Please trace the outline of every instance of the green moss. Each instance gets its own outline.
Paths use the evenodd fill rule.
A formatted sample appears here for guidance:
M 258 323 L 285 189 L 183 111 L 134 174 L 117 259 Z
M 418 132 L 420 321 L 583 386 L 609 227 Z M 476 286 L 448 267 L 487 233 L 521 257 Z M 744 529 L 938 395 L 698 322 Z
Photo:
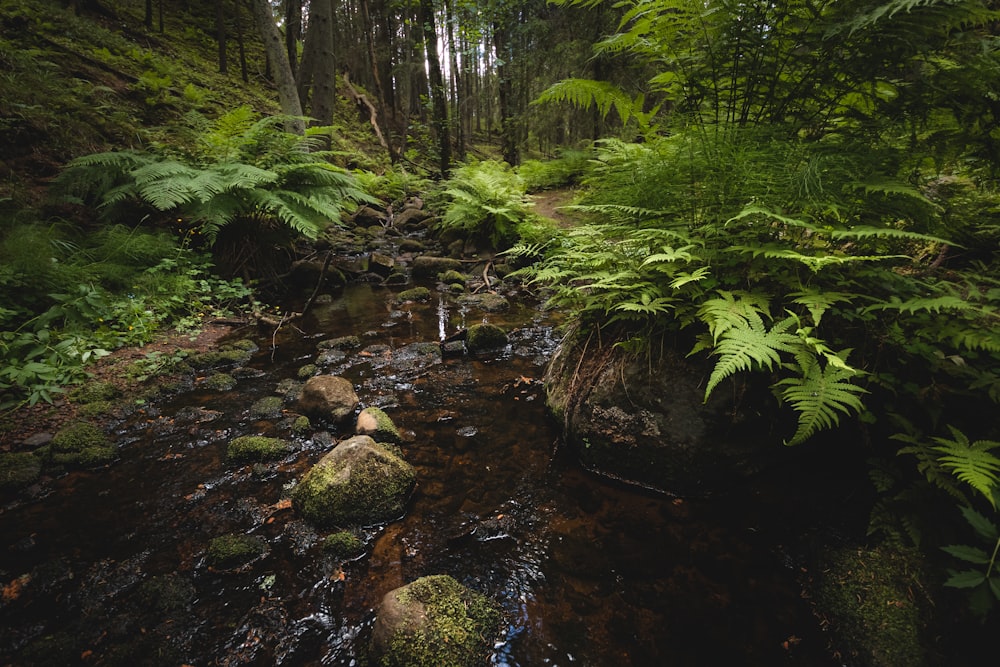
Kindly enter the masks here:
M 137 596 L 143 608 L 162 614 L 167 614 L 187 609 L 196 596 L 196 591 L 192 583 L 188 580 L 175 573 L 171 573 L 154 577 L 145 581 L 138 587 Z
M 359 337 L 351 335 L 325 340 L 317 344 L 317 350 L 322 351 L 333 349 L 356 349 L 361 347 L 361 341 Z
M 470 327 L 467 332 L 466 345 L 469 352 L 473 353 L 496 349 L 506 346 L 508 341 L 506 333 L 497 326 L 490 324 L 478 324 Z
M 403 626 L 396 631 L 390 640 L 389 649 L 379 663 L 385 667 L 469 667 L 486 664 L 492 645 L 492 641 L 499 630 L 501 615 L 496 605 L 486 597 L 466 588 L 447 575 L 433 575 L 416 580 L 397 593 L 398 599 L 404 603 L 421 603 L 427 613 L 427 623 L 416 629 Z
M 301 436 L 307 434 L 311 431 L 312 427 L 311 423 L 308 417 L 301 415 L 296 417 L 291 426 L 291 430 L 293 434 Z
M 207 554 L 208 564 L 214 567 L 232 568 L 249 562 L 263 555 L 266 550 L 266 544 L 261 537 L 242 534 L 227 534 L 212 539 L 209 544 Z
M 317 366 L 314 364 L 306 364 L 298 369 L 297 373 L 297 377 L 301 379 L 307 379 L 311 377 L 317 373 Z
M 80 406 L 77 412 L 78 416 L 89 418 L 109 416 L 115 414 L 117 410 L 121 407 L 119 402 L 108 400 L 101 400 L 84 404 Z
M 116 450 L 103 431 L 90 422 L 75 422 L 64 427 L 57 432 L 51 442 L 48 451 L 48 456 L 52 462 L 59 465 L 80 466 L 92 466 L 104 464 L 114 459 Z
M 0 453 L 0 491 L 18 490 L 29 486 L 39 478 L 41 469 L 41 463 L 37 457 L 29 452 L 21 452 L 17 453 Z
M 67 396 L 72 402 L 83 405 L 99 402 L 105 402 L 110 401 L 120 396 L 120 391 L 113 383 L 105 381 L 91 381 L 69 392 Z
M 343 442 L 308 471 L 292 493 L 293 506 L 308 520 L 322 526 L 367 525 L 394 520 L 403 514 L 415 481 L 415 471 L 403 459 L 377 444 L 369 437 L 361 435 Z
M 340 531 L 327 536 L 322 542 L 322 547 L 324 551 L 336 559 L 345 560 L 357 557 L 364 551 L 364 544 L 358 536 L 349 531 Z
M 371 407 L 363 409 L 357 418 L 357 429 L 360 434 L 369 435 L 378 443 L 397 443 L 401 441 L 400 433 L 390 417 L 380 408 Z
M 282 416 L 284 403 L 281 397 L 275 396 L 268 396 L 257 400 L 252 405 L 250 409 L 250 418 L 255 420 L 264 419 L 276 419 Z
M 225 373 L 214 373 L 203 382 L 203 386 L 208 389 L 223 392 L 232 391 L 237 385 L 237 381 L 232 375 Z
M 918 558 L 914 552 L 881 546 L 873 548 L 844 549 L 833 552 L 822 568 L 823 576 L 814 594 L 816 613 L 829 620 L 838 651 L 852 657 L 853 664 L 887 667 L 909 667 L 925 664 L 925 653 L 920 641 L 922 634 L 921 601 L 915 594 L 924 589 Z
M 220 366 L 239 365 L 248 361 L 257 347 L 252 341 L 236 341 L 233 343 L 229 343 L 216 350 L 201 352 L 187 357 L 187 364 L 196 369 L 206 369 Z
M 458 271 L 452 270 L 441 272 L 437 277 L 440 282 L 451 284 L 459 284 L 463 286 L 465 285 L 467 279 L 466 275 Z
M 289 452 L 290 446 L 288 442 L 278 438 L 272 438 L 260 436 L 241 436 L 230 441 L 227 448 L 227 455 L 230 460 L 243 462 L 273 460 L 282 458 Z
M 431 293 L 429 289 L 421 286 L 400 292 L 397 296 L 397 302 L 414 301 L 428 301 L 431 297 Z

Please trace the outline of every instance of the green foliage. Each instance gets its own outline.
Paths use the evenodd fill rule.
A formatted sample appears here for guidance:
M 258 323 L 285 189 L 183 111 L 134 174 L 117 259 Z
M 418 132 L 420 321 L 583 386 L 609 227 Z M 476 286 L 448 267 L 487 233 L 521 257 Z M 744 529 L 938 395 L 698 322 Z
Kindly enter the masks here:
M 205 316 L 223 316 L 245 307 L 250 291 L 241 283 L 224 281 L 212 275 L 210 260 L 182 246 L 171 235 L 114 225 L 83 235 L 66 225 L 34 223 L 11 224 L 0 239 L 0 281 L 9 297 L 0 313 L 0 408 L 7 409 L 25 402 L 51 401 L 54 394 L 86 377 L 85 365 L 120 346 L 149 342 L 156 331 L 168 326 L 190 330 L 196 328 Z
M 517 226 L 529 216 L 530 202 L 526 200 L 524 183 L 507 164 L 491 160 L 462 166 L 453 170 L 451 178 L 442 185 L 442 195 L 446 201 L 444 205 L 445 212 L 437 227 L 439 231 L 451 230 L 487 239 L 496 247 L 507 247 L 517 240 Z
M 593 154 L 589 151 L 563 149 L 555 159 L 547 160 L 526 160 L 518 167 L 517 172 L 524 182 L 527 190 L 531 192 L 567 186 L 579 182 L 590 168 L 590 160 Z
M 214 244 L 223 228 L 243 222 L 277 225 L 308 238 L 315 238 L 330 222 L 339 222 L 341 211 L 369 198 L 346 171 L 322 160 L 323 155 L 312 150 L 318 146 L 316 138 L 295 136 L 278 129 L 279 117 L 252 122 L 248 108 L 237 108 L 195 133 L 193 147 L 186 155 L 175 157 L 132 151 L 119 151 L 89 155 L 73 160 L 57 180 L 57 187 L 71 201 L 94 205 L 108 221 L 132 217 L 137 209 L 169 214 Z

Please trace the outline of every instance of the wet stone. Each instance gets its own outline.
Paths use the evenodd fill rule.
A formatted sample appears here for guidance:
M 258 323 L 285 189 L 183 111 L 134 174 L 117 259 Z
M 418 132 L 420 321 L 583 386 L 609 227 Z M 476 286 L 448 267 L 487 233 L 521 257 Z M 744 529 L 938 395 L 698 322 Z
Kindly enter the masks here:
M 255 420 L 270 419 L 276 419 L 282 417 L 284 402 L 281 397 L 275 396 L 268 396 L 257 400 L 252 405 L 250 409 L 250 417 Z

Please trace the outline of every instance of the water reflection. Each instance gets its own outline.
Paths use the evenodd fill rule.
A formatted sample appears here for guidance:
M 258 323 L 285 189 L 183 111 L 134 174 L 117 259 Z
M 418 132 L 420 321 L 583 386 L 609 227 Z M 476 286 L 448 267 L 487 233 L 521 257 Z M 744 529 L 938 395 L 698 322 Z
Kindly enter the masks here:
M 65 639 L 71 664 L 87 651 L 107 664 L 361 665 L 377 602 L 390 590 L 424 575 L 446 573 L 501 602 L 508 623 L 492 658 L 496 665 L 824 665 L 824 641 L 791 572 L 775 554 L 772 531 L 748 532 L 749 499 L 681 502 L 618 487 L 585 475 L 556 448 L 557 431 L 545 411 L 541 374 L 556 344 L 551 316 L 527 303 L 495 315 L 456 305 L 445 294 L 427 303 L 395 304 L 390 290 L 365 284 L 350 286 L 303 324 L 303 333 L 284 333 L 251 362 L 261 374 L 241 379 L 234 391 L 223 394 L 191 392 L 161 406 L 162 419 L 146 416 L 123 426 L 122 462 L 103 472 L 70 474 L 54 482 L 51 496 L 0 513 L 0 527 L 8 542 L 1 570 L 6 582 L 27 572 L 37 584 L 0 608 L 0 662 L 14 664 L 47 636 Z M 273 464 L 235 465 L 224 457 L 229 437 L 251 434 L 285 434 L 280 421 L 250 421 L 246 408 L 312 360 L 353 381 L 364 404 L 384 407 L 406 435 L 402 448 L 420 480 L 405 518 L 364 532 L 366 556 L 346 564 L 331 559 L 318 547 L 323 534 L 297 518 L 283 501 L 290 487 L 343 433 L 313 432 L 293 439 L 293 452 Z M 488 357 L 442 356 L 438 344 L 467 323 L 484 319 L 510 331 L 508 348 Z M 212 538 L 229 532 L 257 534 L 267 541 L 268 553 L 241 570 L 216 571 L 205 564 L 205 547 Z M 143 586 L 163 575 L 175 578 L 193 593 L 155 620 L 142 608 L 151 604 Z M 359 335 L 359 347 L 317 352 L 319 340 Z M 791 653 L 781 645 L 789 635 L 802 639 Z M 159 591 L 152 604 L 163 605 L 168 593 Z

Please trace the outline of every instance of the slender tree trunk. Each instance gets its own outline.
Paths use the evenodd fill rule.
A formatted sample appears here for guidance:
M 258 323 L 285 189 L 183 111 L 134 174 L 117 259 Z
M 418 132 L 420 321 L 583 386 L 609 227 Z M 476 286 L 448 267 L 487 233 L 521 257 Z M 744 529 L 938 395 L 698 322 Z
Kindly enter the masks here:
M 494 44 L 497 61 L 498 91 L 500 113 L 501 135 L 501 148 L 504 159 L 510 164 L 515 166 L 519 164 L 519 156 L 517 136 L 516 107 L 513 86 L 513 68 L 508 31 L 506 27 L 499 24 L 494 24 Z
M 276 25 L 269 0 L 251 0 L 254 14 L 274 76 L 280 103 L 283 113 L 290 117 L 285 126 L 287 131 L 298 134 L 304 134 L 303 114 L 294 79 L 281 34 Z
M 227 37 L 225 23 L 225 15 L 224 4 L 225 0 L 216 0 L 216 27 L 218 51 L 218 62 L 219 72 L 223 74 L 228 74 L 227 43 Z
M 240 0 L 235 0 L 234 5 L 235 19 L 241 74 L 242 79 L 245 83 L 249 83 L 248 66 L 246 56 L 245 43 L 242 20 L 242 12 L 240 6 Z
M 361 0 L 360 7 L 363 28 L 371 71 L 374 90 L 379 112 L 384 118 L 385 114 L 386 98 L 380 73 L 380 65 L 375 46 L 375 30 L 372 22 L 370 8 L 368 0 Z M 392 142 L 388 136 L 386 140 Z
M 153 0 L 145 0 L 145 25 L 147 29 L 152 30 L 154 26 L 153 23 L 153 18 L 154 14 L 153 9 Z
M 318 40 L 314 53 L 313 71 L 313 95 L 311 109 L 317 124 L 323 126 L 332 124 L 336 99 L 336 77 L 337 73 L 334 49 L 333 26 L 333 0 L 310 0 L 310 27 L 309 32 L 312 38 Z M 316 30 L 312 30 L 314 21 Z
M 445 85 L 443 79 L 438 50 L 438 41 L 436 29 L 436 18 L 432 0 L 420 0 L 420 19 L 423 29 L 426 62 L 428 63 L 430 92 L 432 101 L 432 125 L 437 136 L 439 152 L 439 167 L 443 178 L 450 172 L 451 150 Z
M 464 102 L 464 98 L 462 94 L 461 85 L 463 78 L 460 74 L 458 58 L 458 46 L 455 41 L 454 20 L 454 14 L 452 8 L 452 0 L 445 0 L 448 45 L 450 60 L 452 111 L 453 125 L 456 131 L 456 146 L 459 159 L 464 159 L 465 153 L 465 141 L 464 126 L 461 108 Z
M 302 15 L 303 11 L 302 0 L 285 0 L 285 46 L 289 63 L 293 74 L 297 71 L 298 63 L 298 43 L 302 36 Z
M 158 7 L 158 24 L 159 31 L 162 35 L 165 31 L 164 24 L 164 0 L 159 0 Z

